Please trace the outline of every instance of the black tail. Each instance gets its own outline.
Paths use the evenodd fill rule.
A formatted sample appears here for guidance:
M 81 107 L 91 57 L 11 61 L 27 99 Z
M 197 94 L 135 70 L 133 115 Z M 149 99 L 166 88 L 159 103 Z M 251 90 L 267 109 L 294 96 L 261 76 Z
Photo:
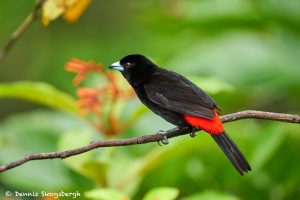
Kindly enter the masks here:
M 240 174 L 241 175 L 245 174 L 243 173 L 246 172 L 251 171 L 251 169 L 250 165 L 242 153 L 237 146 L 226 133 L 225 131 L 220 134 L 211 134 L 211 135 L 217 143 L 228 158 Z

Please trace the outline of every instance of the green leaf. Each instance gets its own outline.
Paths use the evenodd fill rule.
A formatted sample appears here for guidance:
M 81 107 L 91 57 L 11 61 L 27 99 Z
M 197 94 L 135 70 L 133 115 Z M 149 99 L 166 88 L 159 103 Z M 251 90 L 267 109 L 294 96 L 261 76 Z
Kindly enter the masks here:
M 74 98 L 67 94 L 57 89 L 51 85 L 46 83 L 41 82 L 19 81 L 21 82 L 8 83 L 0 84 L 0 98 L 14 98 L 26 100 L 31 101 L 35 103 L 41 104 L 55 109 L 75 114 L 79 114 L 79 110 L 76 105 Z
M 126 161 L 122 162 L 118 159 L 119 165 L 114 166 L 111 170 L 109 180 L 112 180 L 110 186 L 119 188 L 123 187 L 125 191 L 132 192 L 131 188 L 135 187 L 140 182 L 142 177 L 146 176 L 151 171 L 159 166 L 171 157 L 176 156 L 184 152 L 190 151 L 195 149 L 195 145 L 191 144 L 189 139 L 184 140 L 173 140 L 172 145 L 164 146 L 163 148 L 159 146 L 152 149 L 149 153 L 144 155 L 141 159 L 135 161 L 133 160 L 128 160 L 131 158 L 126 157 L 127 162 Z M 120 173 L 123 168 L 125 168 L 121 166 L 128 166 L 126 173 Z M 198 143 L 193 143 L 196 144 L 198 147 Z M 176 152 L 176 154 L 173 153 Z
M 257 171 L 262 167 L 274 156 L 277 151 L 279 151 L 282 144 L 283 143 L 286 136 L 285 132 L 285 129 L 283 129 L 281 124 L 277 125 L 273 124 L 268 127 L 266 126 L 264 130 L 260 133 L 259 139 L 256 143 L 255 150 L 253 154 L 253 156 L 251 160 L 251 163 L 253 163 L 253 168 Z
M 0 124 L 0 163 L 3 164 L 8 163 L 21 158 L 25 155 L 42 152 L 52 152 L 57 150 L 56 145 L 58 137 L 70 127 L 77 128 L 82 125 L 77 117 L 73 117 L 65 114 L 51 111 L 44 112 L 38 111 L 29 113 L 25 113 L 11 116 Z M 71 176 L 70 177 L 69 172 L 60 159 L 56 159 L 52 160 L 48 160 L 32 162 L 29 162 L 12 170 L 11 173 L 1 173 L 0 184 L 12 187 L 26 189 L 30 190 L 34 188 L 36 190 L 52 190 L 50 191 L 60 190 L 65 188 L 80 187 L 81 183 L 75 183 Z
M 145 175 L 162 164 L 164 162 L 169 159 L 173 157 L 176 157 L 182 154 L 186 154 L 189 152 L 193 152 L 199 145 L 199 144 L 197 140 L 190 140 L 190 138 L 186 137 L 179 140 L 172 140 L 172 145 L 163 146 L 163 148 L 159 146 L 155 148 L 152 149 L 149 153 L 145 155 L 137 162 L 136 169 L 136 173 L 144 176 Z M 176 152 L 176 154 L 173 153 Z
M 63 151 L 66 150 L 80 147 L 88 144 L 91 142 L 92 134 L 91 132 L 84 129 L 78 129 L 74 130 L 71 130 L 62 135 L 59 139 L 58 147 L 59 151 Z M 85 171 L 86 172 L 83 168 L 83 163 L 87 162 L 92 159 L 91 156 L 92 152 L 90 151 L 79 155 L 65 159 L 63 161 L 66 165 L 79 173 L 89 177 L 92 172 L 88 171 L 86 175 Z
M 130 200 L 130 198 L 126 196 L 126 195 L 121 192 L 114 189 L 106 188 L 102 188 L 104 189 L 95 189 L 84 193 L 85 197 L 90 198 L 88 199 L 105 200 Z
M 124 151 L 117 151 L 112 153 L 110 157 L 111 158 L 107 172 L 107 184 L 109 187 L 116 188 L 120 189 L 130 195 L 134 194 L 137 190 L 140 182 L 143 177 L 143 176 L 139 175 L 139 171 L 136 168 L 136 162 L 135 158 L 131 155 Z M 126 173 L 123 172 L 126 167 Z
M 171 188 L 164 187 L 160 188 L 157 188 L 153 189 L 148 192 L 147 193 L 143 199 L 144 200 L 175 200 L 179 194 L 179 190 L 175 188 Z
M 107 155 L 112 150 L 108 149 L 103 149 L 96 151 L 91 151 L 62 160 L 66 165 L 78 173 L 82 175 L 91 179 L 101 185 L 106 185 L 106 174 L 108 166 L 109 160 L 110 159 Z M 77 148 L 89 144 L 93 139 L 94 134 L 92 130 L 87 128 L 86 126 L 81 129 L 74 129 L 69 131 L 61 136 L 59 142 L 59 150 L 62 151 L 69 149 Z M 102 153 L 95 158 L 96 153 Z
M 203 191 L 205 192 L 198 193 L 188 197 L 182 199 L 185 200 L 236 200 L 240 199 L 236 197 L 225 193 L 223 193 L 216 191 Z

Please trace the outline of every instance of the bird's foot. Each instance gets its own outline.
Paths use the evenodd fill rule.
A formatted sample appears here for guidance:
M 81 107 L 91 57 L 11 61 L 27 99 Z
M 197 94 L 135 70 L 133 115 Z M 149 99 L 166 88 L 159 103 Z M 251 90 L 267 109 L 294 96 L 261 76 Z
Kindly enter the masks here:
M 196 135 L 196 129 L 193 127 L 191 127 L 190 137 L 191 136 L 193 139 Z
M 166 131 L 161 130 L 156 133 L 161 136 L 162 136 L 162 140 L 158 141 L 158 143 L 161 147 L 162 145 L 160 143 L 160 142 L 164 145 L 170 144 L 169 143 L 169 141 L 167 136 L 166 135 Z

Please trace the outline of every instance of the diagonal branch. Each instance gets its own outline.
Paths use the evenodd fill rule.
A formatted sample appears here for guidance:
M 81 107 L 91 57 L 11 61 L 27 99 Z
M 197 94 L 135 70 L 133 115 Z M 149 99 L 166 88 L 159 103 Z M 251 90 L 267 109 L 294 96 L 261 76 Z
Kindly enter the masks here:
M 14 45 L 16 42 L 30 26 L 35 20 L 37 17 L 40 10 L 40 9 L 45 2 L 47 0 L 38 0 L 34 7 L 32 11 L 21 24 L 12 34 L 10 38 L 0 51 L 0 62 L 3 60 Z
M 163 136 L 158 134 L 154 134 L 150 135 L 145 135 L 140 137 L 128 138 L 124 139 L 106 140 L 99 140 L 82 147 L 64 151 L 58 152 L 40 153 L 28 155 L 21 159 L 10 163 L 5 165 L 0 166 L 0 173 L 16 167 L 21 165 L 32 160 L 36 160 L 49 159 L 59 158 L 63 159 L 89 151 L 97 148 L 104 147 L 109 147 L 124 146 L 142 144 L 161 141 L 163 138 Z M 300 124 L 300 115 L 285 114 L 269 112 L 258 111 L 250 110 L 246 110 L 248 111 L 243 111 L 225 115 L 221 116 L 221 119 L 223 123 L 245 119 L 260 119 L 278 121 L 290 123 L 296 123 Z M 175 127 L 174 129 L 168 130 L 165 135 L 169 138 L 178 137 L 176 136 L 184 135 L 189 133 L 189 128 L 184 128 L 180 129 Z

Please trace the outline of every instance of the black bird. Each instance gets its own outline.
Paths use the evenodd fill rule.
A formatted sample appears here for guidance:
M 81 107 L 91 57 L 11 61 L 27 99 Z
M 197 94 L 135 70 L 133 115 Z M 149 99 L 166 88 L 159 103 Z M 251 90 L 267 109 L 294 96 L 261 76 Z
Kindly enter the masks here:
M 251 168 L 248 162 L 242 153 L 224 130 L 223 126 L 218 114 L 217 110 L 220 110 L 214 100 L 200 88 L 183 76 L 179 74 L 159 67 L 143 55 L 136 54 L 126 56 L 119 61 L 112 64 L 110 68 L 120 71 L 134 89 L 139 99 L 152 111 L 167 121 L 181 128 L 186 127 L 191 128 L 193 137 L 195 128 L 201 129 L 210 134 L 217 143 L 239 173 L 242 175 L 246 172 L 251 171 Z

